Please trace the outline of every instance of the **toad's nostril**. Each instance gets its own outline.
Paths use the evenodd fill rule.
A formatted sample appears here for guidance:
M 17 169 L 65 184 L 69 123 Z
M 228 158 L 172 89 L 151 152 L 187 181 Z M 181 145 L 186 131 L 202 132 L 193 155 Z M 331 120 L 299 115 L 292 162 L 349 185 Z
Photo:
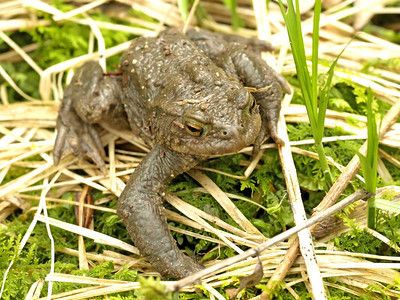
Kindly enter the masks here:
M 219 138 L 223 140 L 240 140 L 241 136 L 240 132 L 240 128 L 232 127 L 228 127 L 230 128 L 225 128 L 221 131 L 220 132 L 220 136 Z

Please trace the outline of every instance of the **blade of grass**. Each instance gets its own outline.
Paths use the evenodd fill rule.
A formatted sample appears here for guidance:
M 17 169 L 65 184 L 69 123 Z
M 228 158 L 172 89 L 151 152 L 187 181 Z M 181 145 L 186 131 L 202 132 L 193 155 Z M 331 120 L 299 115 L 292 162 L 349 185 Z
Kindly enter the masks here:
M 312 81 L 311 79 L 312 87 L 312 99 L 316 99 L 318 96 L 317 92 L 318 86 L 318 69 L 319 35 L 319 25 L 321 9 L 321 1 L 316 1 L 314 7 L 313 31 L 312 36 Z
M 324 126 L 329 95 L 329 91 L 331 87 L 335 68 L 337 64 L 339 59 L 351 41 L 343 48 L 343 49 L 336 58 L 331 65 L 327 73 L 328 75 L 326 82 L 320 92 L 318 112 L 317 121 L 318 126 L 314 137 L 319 157 L 325 156 L 325 153 L 322 142 L 324 130 Z M 324 171 L 324 175 L 328 183 L 332 183 L 333 179 L 331 174 L 330 169 L 326 160 L 320 160 L 321 166 Z M 317 73 L 315 76 L 315 89 L 317 89 L 316 80 L 317 82 Z M 313 69 L 313 74 L 314 76 L 314 72 L 318 72 L 318 66 L 316 66 L 316 70 Z M 313 54 L 313 67 L 314 69 L 314 56 Z M 315 62 L 317 65 L 318 61 Z
M 310 111 L 312 111 L 312 105 L 310 101 L 312 95 L 310 87 L 311 87 L 311 80 L 306 63 L 306 58 L 303 38 L 302 37 L 302 33 L 300 15 L 297 15 L 294 8 L 293 1 L 288 1 L 288 8 L 286 13 L 285 8 L 280 0 L 279 3 L 283 17 L 285 21 L 287 29 L 293 57 L 296 66 L 299 83 L 302 91 L 304 100 L 306 105 L 309 118 L 312 127 L 316 125 L 315 123 L 315 119 Z
M 186 20 L 189 14 L 189 9 L 188 0 L 177 0 L 177 4 L 179 9 L 180 14 L 181 14 L 183 20 Z
M 367 93 L 367 129 L 368 133 L 367 146 L 367 152 L 365 157 L 361 153 L 357 153 L 360 159 L 361 168 L 365 180 L 366 190 L 373 193 L 376 193 L 377 179 L 378 151 L 379 139 L 375 115 L 373 111 L 372 105 L 373 101 L 373 96 L 371 88 L 368 88 Z M 375 197 L 368 200 L 368 227 L 375 230 L 376 210 Z
M 336 66 L 338 58 L 336 59 L 328 73 L 328 79 L 327 84 L 321 92 L 322 102 L 318 105 L 318 59 L 319 37 L 319 25 L 321 9 L 321 0 L 316 0 L 314 8 L 313 33 L 312 56 L 312 68 L 311 77 L 308 68 L 301 26 L 301 20 L 299 2 L 300 1 L 296 0 L 296 11 L 292 0 L 287 1 L 288 8 L 286 12 L 281 0 L 279 0 L 281 11 L 286 24 L 293 56 L 296 65 L 297 75 L 304 100 L 313 135 L 316 142 L 317 151 L 323 172 L 328 185 L 332 185 L 333 181 L 329 166 L 326 157 L 324 148 L 322 142 L 329 89 L 332 81 L 334 67 Z
M 375 199 L 375 203 L 374 204 L 376 209 L 381 209 L 395 213 L 400 213 L 400 203 L 388 200 L 380 199 Z
M 237 0 L 222 0 L 223 4 L 228 7 L 231 13 L 231 18 L 232 26 L 235 31 L 240 27 L 243 27 L 243 21 L 237 11 Z

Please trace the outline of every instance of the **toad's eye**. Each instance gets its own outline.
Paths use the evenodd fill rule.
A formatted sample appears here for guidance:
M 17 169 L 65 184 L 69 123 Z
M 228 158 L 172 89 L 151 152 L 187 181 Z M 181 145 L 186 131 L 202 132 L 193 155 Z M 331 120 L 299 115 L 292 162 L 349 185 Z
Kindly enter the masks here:
M 194 136 L 201 136 L 204 132 L 204 128 L 201 126 L 197 124 L 191 123 L 193 122 L 186 121 L 185 124 L 185 128 L 188 133 Z

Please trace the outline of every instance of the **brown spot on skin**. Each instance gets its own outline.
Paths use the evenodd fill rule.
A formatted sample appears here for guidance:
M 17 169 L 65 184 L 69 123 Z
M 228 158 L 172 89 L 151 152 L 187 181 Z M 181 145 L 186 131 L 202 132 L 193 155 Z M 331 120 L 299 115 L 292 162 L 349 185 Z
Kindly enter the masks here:
M 173 119 L 172 124 L 182 129 L 184 129 L 184 125 L 181 123 L 175 120 L 174 121 Z
M 122 82 L 123 86 L 126 86 L 128 81 L 128 77 L 126 72 L 124 72 L 122 78 Z
M 118 76 L 122 75 L 123 72 L 119 69 L 121 68 L 117 68 L 120 70 L 116 71 L 110 71 L 103 74 L 105 76 Z
M 163 158 L 165 157 L 165 150 L 163 149 L 161 149 L 160 153 L 160 157 Z
M 203 103 L 200 105 L 200 109 L 203 110 L 207 110 L 209 106 L 208 105 L 208 104 Z

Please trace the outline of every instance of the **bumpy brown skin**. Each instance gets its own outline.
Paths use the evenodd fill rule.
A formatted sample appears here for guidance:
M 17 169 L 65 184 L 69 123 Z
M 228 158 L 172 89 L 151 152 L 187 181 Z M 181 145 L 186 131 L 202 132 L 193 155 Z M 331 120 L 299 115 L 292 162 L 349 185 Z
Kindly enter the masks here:
M 256 142 L 257 146 L 270 135 L 277 140 L 276 127 L 282 93 L 280 84 L 286 89 L 285 81 L 262 61 L 256 52 L 268 49 L 268 45 L 257 40 L 249 40 L 234 36 L 224 36 L 205 31 L 190 30 L 186 36 L 173 27 L 163 32 L 156 38 L 136 38 L 121 58 L 122 76 L 104 76 L 99 65 L 94 62 L 87 62 L 78 70 L 66 92 L 57 121 L 57 136 L 54 151 L 54 160 L 57 164 L 63 154 L 70 151 L 79 156 L 89 156 L 101 169 L 105 170 L 103 159 L 104 151 L 94 124 L 106 121 L 116 128 L 129 129 L 153 148 L 132 175 L 119 199 L 117 210 L 136 246 L 161 275 L 172 278 L 180 278 L 202 269 L 201 265 L 180 252 L 168 229 L 163 206 L 163 193 L 172 178 L 188 170 L 209 156 L 235 152 Z M 258 103 L 243 85 L 258 89 L 270 86 L 266 91 L 253 93 Z

